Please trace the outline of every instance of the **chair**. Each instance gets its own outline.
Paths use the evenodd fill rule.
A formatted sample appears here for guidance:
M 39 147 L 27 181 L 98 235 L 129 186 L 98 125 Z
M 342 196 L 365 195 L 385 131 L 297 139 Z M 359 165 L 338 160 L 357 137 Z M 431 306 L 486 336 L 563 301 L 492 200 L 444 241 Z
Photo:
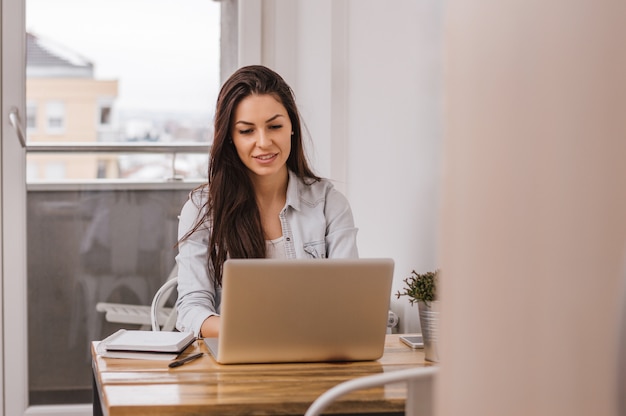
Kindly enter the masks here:
M 407 398 L 405 406 L 405 416 L 424 416 L 433 414 L 432 405 L 432 385 L 434 376 L 438 373 L 438 367 L 419 367 L 395 371 L 356 378 L 339 384 L 328 390 L 317 398 L 310 406 L 304 416 L 318 416 L 337 399 L 346 394 L 357 390 L 382 386 L 390 383 L 407 382 Z M 419 392 L 421 398 L 427 397 L 431 400 L 418 400 L 416 392 Z
M 151 327 L 153 331 L 171 331 L 175 325 L 177 313 L 175 308 L 165 308 L 164 305 L 173 290 L 177 285 L 178 281 L 177 277 L 172 277 L 157 291 L 153 299 L 150 309 L 150 313 Z M 164 310 L 168 310 L 170 313 L 163 313 Z M 162 325 L 158 322 L 165 321 Z
M 156 293 L 151 305 L 140 305 L 100 302 L 95 305 L 98 312 L 104 312 L 106 321 L 115 323 L 141 325 L 141 329 L 150 330 L 161 330 L 168 331 L 173 330 L 176 319 L 176 309 L 165 305 L 177 283 L 177 267 L 174 266 L 165 283 Z M 163 322 L 163 324 L 155 326 L 159 329 L 155 329 L 154 322 Z

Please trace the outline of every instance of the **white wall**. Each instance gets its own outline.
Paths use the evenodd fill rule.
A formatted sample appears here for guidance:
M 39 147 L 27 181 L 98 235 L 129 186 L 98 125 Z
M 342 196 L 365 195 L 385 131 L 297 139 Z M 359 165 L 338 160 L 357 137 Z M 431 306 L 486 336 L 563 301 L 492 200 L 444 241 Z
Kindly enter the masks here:
M 314 165 L 321 174 L 336 181 L 336 185 L 350 200 L 359 232 L 358 242 L 361 257 L 392 257 L 396 263 L 394 293 L 413 269 L 423 272 L 437 268 L 437 237 L 442 127 L 441 106 L 442 88 L 441 35 L 442 5 L 436 0 L 397 0 L 390 2 L 367 0 L 266 0 L 260 3 L 263 11 L 261 62 L 277 70 L 293 87 L 304 120 L 312 136 Z M 419 331 L 417 311 L 405 298 L 398 300 L 392 296 L 392 309 L 401 317 L 400 332 Z
M 396 260 L 394 293 L 413 269 L 421 273 L 437 268 L 437 234 L 440 169 L 442 69 L 440 47 L 441 29 L 440 2 L 427 0 L 404 0 L 391 2 L 367 1 L 355 1 L 350 4 L 348 54 L 349 58 L 348 95 L 348 194 L 355 211 L 355 218 L 361 230 L 359 242 L 363 257 L 389 256 Z M 405 298 L 397 302 L 394 296 L 392 307 L 401 317 L 401 332 L 418 331 L 416 307 L 411 308 Z

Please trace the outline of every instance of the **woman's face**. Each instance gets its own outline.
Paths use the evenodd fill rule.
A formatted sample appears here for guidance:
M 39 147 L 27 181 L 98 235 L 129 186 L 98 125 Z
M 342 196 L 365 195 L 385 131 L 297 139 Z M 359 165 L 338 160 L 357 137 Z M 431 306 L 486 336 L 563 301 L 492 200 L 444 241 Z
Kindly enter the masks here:
M 231 128 L 232 139 L 240 159 L 253 175 L 269 178 L 273 176 L 282 177 L 287 169 L 286 164 L 291 148 L 291 140 L 292 126 L 286 108 L 273 95 L 250 95 L 242 100 L 237 106 L 235 110 L 234 122 Z

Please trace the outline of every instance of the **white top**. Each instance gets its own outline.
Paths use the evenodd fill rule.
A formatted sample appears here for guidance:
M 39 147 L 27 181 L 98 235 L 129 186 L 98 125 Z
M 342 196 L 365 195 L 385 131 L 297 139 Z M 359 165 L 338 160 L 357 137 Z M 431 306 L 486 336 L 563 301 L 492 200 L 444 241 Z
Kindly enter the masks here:
M 273 240 L 266 240 L 266 258 L 271 259 L 287 259 L 286 249 L 285 245 L 284 236 L 278 238 Z

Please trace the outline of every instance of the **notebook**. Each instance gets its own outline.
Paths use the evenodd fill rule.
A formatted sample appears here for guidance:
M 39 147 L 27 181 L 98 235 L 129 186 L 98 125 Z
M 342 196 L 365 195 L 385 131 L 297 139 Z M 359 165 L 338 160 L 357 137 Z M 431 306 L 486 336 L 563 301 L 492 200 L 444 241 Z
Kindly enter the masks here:
M 394 264 L 392 259 L 313 259 L 287 260 L 265 259 L 230 259 L 224 262 L 220 330 L 220 337 L 203 339 L 218 364 L 301 362 L 355 361 L 375 360 L 381 357 L 384 349 Z
M 179 353 L 195 340 L 193 333 L 178 332 L 160 331 L 124 330 L 119 330 L 114 337 L 109 337 L 105 347 L 109 351 L 117 350 L 140 351 L 163 352 L 174 352 Z
M 115 352 L 120 351 L 129 352 L 172 353 L 177 354 L 181 352 L 195 340 L 193 333 L 162 331 L 155 331 L 133 330 L 120 329 L 116 332 L 102 341 L 99 345 L 100 349 L 109 352 Z

